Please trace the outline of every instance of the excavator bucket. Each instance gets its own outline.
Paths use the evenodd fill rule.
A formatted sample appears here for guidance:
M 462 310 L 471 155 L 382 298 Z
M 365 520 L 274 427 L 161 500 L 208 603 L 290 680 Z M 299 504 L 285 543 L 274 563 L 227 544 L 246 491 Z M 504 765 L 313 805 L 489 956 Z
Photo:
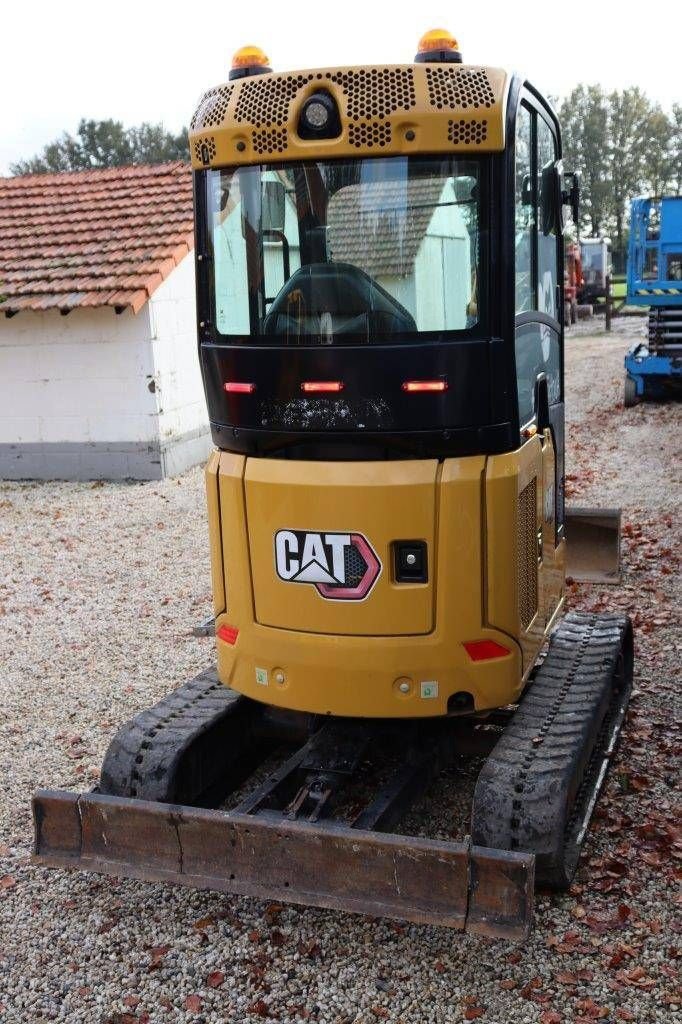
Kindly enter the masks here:
M 576 507 L 565 509 L 565 530 L 567 545 L 567 576 L 582 582 L 617 583 L 620 577 L 620 557 L 621 509 Z

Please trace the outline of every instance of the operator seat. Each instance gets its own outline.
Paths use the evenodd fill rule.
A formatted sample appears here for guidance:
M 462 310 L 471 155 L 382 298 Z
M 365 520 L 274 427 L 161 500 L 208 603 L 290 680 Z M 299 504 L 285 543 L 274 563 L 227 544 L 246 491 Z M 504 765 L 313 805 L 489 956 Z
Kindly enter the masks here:
M 372 278 L 357 266 L 345 263 L 318 263 L 302 266 L 292 275 L 275 298 L 264 320 L 264 334 L 282 336 L 328 336 L 330 342 L 340 336 L 348 336 L 348 342 L 357 340 L 357 335 L 369 336 L 375 334 L 417 334 L 417 328 L 414 318 L 406 309 Z

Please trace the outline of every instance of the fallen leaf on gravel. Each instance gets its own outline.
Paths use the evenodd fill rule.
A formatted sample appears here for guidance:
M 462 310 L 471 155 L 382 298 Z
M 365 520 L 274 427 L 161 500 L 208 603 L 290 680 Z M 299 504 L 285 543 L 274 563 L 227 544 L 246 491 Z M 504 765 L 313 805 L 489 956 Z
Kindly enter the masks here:
M 150 960 L 149 969 L 151 970 L 160 967 L 166 954 L 168 953 L 171 947 L 168 945 L 160 945 L 162 946 L 152 947 L 150 951 Z
M 12 875 L 6 874 L 0 878 L 0 889 L 4 890 L 8 890 L 16 885 L 16 879 Z
M 215 919 L 209 916 L 199 919 L 193 923 L 193 928 L 197 930 L 205 930 L 211 926 L 215 925 Z
M 516 980 L 512 979 L 503 979 L 499 984 L 500 988 L 508 991 L 516 988 L 518 984 Z
M 634 1014 L 630 1011 L 624 1007 L 619 1007 L 616 1012 L 616 1016 L 621 1020 L 628 1021 L 633 1021 L 636 1019 Z
M 257 943 L 260 939 L 261 935 L 257 929 L 253 929 L 248 932 L 248 940 L 253 943 Z
M 382 1019 L 387 1019 L 390 1015 L 388 1009 L 387 1011 L 384 1007 L 378 1006 L 371 1007 L 371 1011 L 375 1017 Z
M 485 1011 L 482 1007 L 475 1006 L 465 1008 L 464 1016 L 466 1020 L 474 1020 L 481 1017 L 485 1016 Z
M 602 1019 L 608 1017 L 610 1012 L 608 1008 L 597 1004 L 590 998 L 577 1001 L 577 1007 L 587 1019 Z
M 279 929 L 275 928 L 271 930 L 270 939 L 270 944 L 276 947 L 280 947 L 286 944 L 286 937 Z
M 190 994 L 184 1001 L 184 1008 L 190 1012 L 195 1013 L 200 1013 L 203 1005 L 201 997 L 196 994 Z
M 275 923 L 283 911 L 284 909 L 283 905 L 276 903 L 270 903 L 265 910 L 264 915 L 268 923 L 271 924 Z
M 648 977 L 645 970 L 640 965 L 628 971 L 624 970 L 617 972 L 616 977 L 618 980 L 628 985 L 637 987 L 643 989 L 651 988 L 655 986 L 655 980 Z
M 270 1016 L 269 1007 L 261 998 L 248 1007 L 248 1012 L 256 1015 L 262 1018 L 267 1018 Z
M 551 1010 L 545 1010 L 541 1015 L 539 1019 L 539 1024 L 562 1024 L 563 1018 L 558 1012 Z
M 576 974 L 569 972 L 559 972 L 554 975 L 555 981 L 563 985 L 574 985 L 578 983 L 578 978 Z
M 224 983 L 225 977 L 224 973 L 220 971 L 213 971 L 207 977 L 206 982 L 209 987 L 215 989 L 219 987 Z
M 128 995 L 123 998 L 123 1004 L 132 1009 L 136 1009 L 140 1002 L 140 997 L 135 995 Z
M 319 943 L 314 940 L 311 940 L 306 943 L 302 941 L 297 942 L 297 951 L 301 956 L 305 956 L 310 959 L 321 957 L 322 951 Z

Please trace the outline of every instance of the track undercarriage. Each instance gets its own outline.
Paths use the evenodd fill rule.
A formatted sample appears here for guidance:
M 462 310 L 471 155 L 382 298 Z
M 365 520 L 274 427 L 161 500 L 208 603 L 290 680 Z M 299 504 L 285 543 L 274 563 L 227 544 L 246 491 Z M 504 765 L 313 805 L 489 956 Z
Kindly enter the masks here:
M 632 634 L 628 619 L 572 613 L 555 630 L 547 653 L 518 707 L 482 717 L 404 722 L 320 718 L 261 706 L 223 687 L 213 672 L 205 672 L 123 726 L 108 748 L 98 789 L 86 794 L 39 790 L 34 799 L 35 860 L 46 865 L 83 869 L 455 927 L 490 936 L 522 938 L 531 926 L 534 882 L 561 888 L 570 884 L 590 817 L 625 714 L 632 679 Z M 439 780 L 453 786 L 460 758 L 471 758 L 478 774 L 467 833 L 447 840 L 392 833 Z

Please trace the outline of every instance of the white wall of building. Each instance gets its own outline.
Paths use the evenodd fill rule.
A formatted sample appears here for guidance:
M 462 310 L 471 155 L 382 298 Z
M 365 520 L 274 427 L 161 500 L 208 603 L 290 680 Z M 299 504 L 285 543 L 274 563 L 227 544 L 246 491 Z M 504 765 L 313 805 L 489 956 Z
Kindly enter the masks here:
M 208 419 L 197 350 L 195 299 L 195 276 L 194 253 L 189 253 L 153 294 L 149 303 L 155 392 L 159 421 L 158 425 L 160 440 L 165 441 L 201 430 L 208 431 Z
M 0 478 L 153 478 L 177 473 L 205 458 L 212 447 L 197 353 L 195 309 L 194 262 L 192 253 L 186 256 L 136 315 L 129 310 L 117 315 L 113 308 L 75 309 L 65 317 L 55 310 L 40 312 L 27 310 L 11 318 L 0 317 Z
M 26 310 L 9 319 L 0 316 L 0 443 L 109 442 L 151 441 L 159 435 L 156 397 L 147 387 L 154 374 L 150 336 L 149 311 L 146 305 L 136 316 L 127 310 L 118 316 L 112 308 L 75 309 L 65 317 L 55 310 L 41 312 Z

